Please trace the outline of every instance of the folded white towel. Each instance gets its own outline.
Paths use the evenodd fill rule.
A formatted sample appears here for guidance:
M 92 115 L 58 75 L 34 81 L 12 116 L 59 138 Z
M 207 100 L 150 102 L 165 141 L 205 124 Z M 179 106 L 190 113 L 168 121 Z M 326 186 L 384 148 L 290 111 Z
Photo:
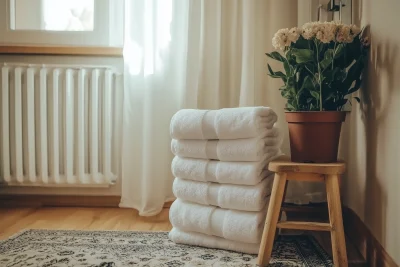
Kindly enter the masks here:
M 260 161 L 264 159 L 266 155 L 277 150 L 281 144 L 282 137 L 278 136 L 276 137 L 271 137 L 259 138 L 259 137 L 247 139 L 225 140 L 181 140 L 173 139 L 171 143 L 171 150 L 174 155 L 181 157 L 207 159 L 211 159 L 223 161 Z
M 258 136 L 267 128 L 272 128 L 277 119 L 276 113 L 270 107 L 242 107 L 238 108 L 226 108 L 218 110 L 206 110 L 184 109 L 179 111 L 172 117 L 170 125 L 170 131 L 172 139 L 233 139 L 250 138 Z
M 171 169 L 174 176 L 179 178 L 197 181 L 210 182 L 245 185 L 255 185 L 272 173 L 267 170 L 268 163 L 272 160 L 282 155 L 280 149 L 276 148 L 269 151 L 261 161 L 251 162 L 227 162 L 212 160 L 198 159 L 175 157 L 172 162 Z
M 273 180 L 273 176 L 269 176 L 258 184 L 253 186 L 247 185 L 220 184 L 218 183 L 202 182 L 186 180 L 178 178 L 175 179 L 173 185 L 173 192 L 176 197 L 183 200 L 205 205 L 212 205 L 227 209 L 231 209 L 247 211 L 260 211 L 265 207 L 271 193 Z
M 184 201 L 177 198 L 171 206 L 169 216 L 171 224 L 175 227 L 184 231 L 195 232 L 222 237 L 228 239 L 248 243 L 260 243 L 266 214 L 266 208 L 259 212 L 241 211 L 223 209 L 212 206 L 207 206 Z
M 244 253 L 253 254 L 257 254 L 260 246 L 260 244 L 253 244 L 236 241 L 229 240 L 215 236 L 211 236 L 199 233 L 193 232 L 188 232 L 182 231 L 174 227 L 169 233 L 169 237 L 173 242 L 182 244 L 212 248 L 219 249 L 229 250 Z

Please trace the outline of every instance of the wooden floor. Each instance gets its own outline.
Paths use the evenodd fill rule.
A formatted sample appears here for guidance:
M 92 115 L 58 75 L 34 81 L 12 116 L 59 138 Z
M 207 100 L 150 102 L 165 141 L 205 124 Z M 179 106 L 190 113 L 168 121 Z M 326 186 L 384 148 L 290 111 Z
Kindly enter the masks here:
M 126 230 L 149 231 L 169 231 L 172 227 L 168 218 L 169 208 L 164 208 L 161 213 L 156 216 L 150 217 L 143 217 L 139 216 L 137 211 L 132 209 L 110 208 L 49 207 L 40 207 L 38 208 L 0 208 L 0 240 L 5 239 L 25 229 L 53 229 L 76 230 Z M 365 266 L 365 262 L 355 248 L 348 242 L 347 247 L 350 266 L 357 267 Z M 314 236 L 326 251 L 331 255 L 331 246 L 329 233 L 312 232 Z
M 150 231 L 169 231 L 172 227 L 169 221 L 168 216 L 169 209 L 164 209 L 159 215 L 151 217 L 143 217 L 139 216 L 137 211 L 132 209 L 110 208 L 67 208 L 55 207 L 49 208 L 0 208 L 0 240 L 5 239 L 25 229 L 54 229 L 77 230 L 127 230 Z

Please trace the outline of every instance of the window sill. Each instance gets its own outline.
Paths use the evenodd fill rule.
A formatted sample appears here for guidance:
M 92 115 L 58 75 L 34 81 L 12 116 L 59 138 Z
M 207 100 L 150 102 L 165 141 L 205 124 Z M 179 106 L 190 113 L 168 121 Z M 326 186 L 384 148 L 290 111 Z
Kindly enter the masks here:
M 30 46 L 4 45 L 0 45 L 0 54 L 6 54 L 37 55 L 59 55 L 82 56 L 91 56 L 114 57 L 122 57 L 123 53 L 123 49 L 120 47 L 91 47 L 87 46 L 83 47 L 67 46 Z

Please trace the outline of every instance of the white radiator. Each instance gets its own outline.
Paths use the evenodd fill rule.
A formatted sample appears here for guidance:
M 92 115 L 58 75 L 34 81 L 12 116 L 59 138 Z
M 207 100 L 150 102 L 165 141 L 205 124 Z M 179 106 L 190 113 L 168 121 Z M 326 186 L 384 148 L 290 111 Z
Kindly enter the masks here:
M 122 90 L 116 90 L 117 84 L 116 80 L 117 74 L 112 68 L 102 67 L 89 67 L 5 64 L 1 68 L 0 109 L 0 182 L 9 185 L 32 186 L 82 186 L 97 187 L 108 186 L 114 182 L 116 177 L 115 173 L 116 165 L 112 158 L 115 150 L 116 138 L 114 129 L 115 125 L 113 118 L 116 112 L 117 93 Z

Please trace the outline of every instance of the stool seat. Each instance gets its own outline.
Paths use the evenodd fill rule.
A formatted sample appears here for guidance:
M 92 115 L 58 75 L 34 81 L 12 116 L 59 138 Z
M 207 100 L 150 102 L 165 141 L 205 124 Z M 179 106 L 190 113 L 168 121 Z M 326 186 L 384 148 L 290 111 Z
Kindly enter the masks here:
M 269 170 L 275 172 L 274 182 L 270 198 L 269 205 L 259 252 L 259 266 L 266 266 L 269 262 L 277 228 L 284 229 L 312 230 L 319 231 L 329 231 L 331 235 L 333 258 L 334 266 L 347 267 L 348 265 L 342 217 L 340 194 L 340 175 L 344 173 L 346 167 L 344 162 L 328 163 L 303 163 L 291 162 L 288 157 L 281 157 L 269 163 Z M 330 223 L 287 221 L 279 221 L 282 211 L 282 203 L 285 197 L 288 180 L 304 181 L 309 182 L 324 182 L 326 187 Z
M 344 162 L 328 163 L 303 163 L 291 162 L 290 158 L 286 156 L 283 156 L 269 163 L 268 169 L 271 171 L 276 173 L 281 172 L 296 172 L 311 173 L 329 175 L 342 174 L 345 172 L 346 166 Z

